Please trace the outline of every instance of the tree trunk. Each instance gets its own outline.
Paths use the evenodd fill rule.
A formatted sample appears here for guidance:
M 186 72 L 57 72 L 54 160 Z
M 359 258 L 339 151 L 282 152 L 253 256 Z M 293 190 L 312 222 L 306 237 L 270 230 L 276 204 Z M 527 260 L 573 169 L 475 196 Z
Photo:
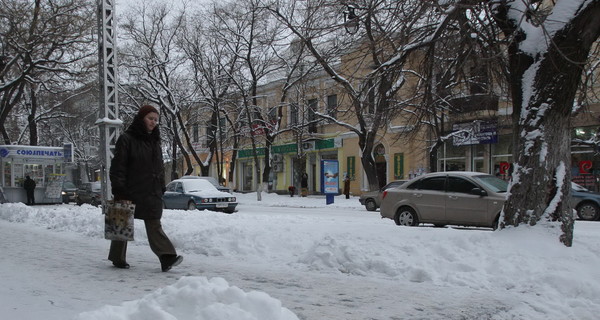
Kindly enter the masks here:
M 30 135 L 30 145 L 34 146 L 38 146 L 38 136 L 37 123 L 35 119 L 35 116 L 37 112 L 38 106 L 37 96 L 32 87 L 30 91 L 31 97 L 30 95 L 31 101 L 31 108 L 30 113 L 28 116 L 28 124 Z
M 553 36 L 547 50 L 535 56 L 527 56 L 524 52 L 518 51 L 518 42 L 509 49 L 514 111 L 513 133 L 517 144 L 514 149 L 515 159 L 508 199 L 504 208 L 503 224 L 516 226 L 523 224 L 535 225 L 540 221 L 561 221 L 561 230 L 560 241 L 567 246 L 572 246 L 574 212 L 569 200 L 571 187 L 570 183 L 571 151 L 570 119 L 574 99 L 591 46 L 600 34 L 600 23 L 597 18 L 600 13 L 600 2 L 589 5 Z M 527 39 L 521 36 L 521 41 Z
M 369 190 L 378 190 L 380 189 L 375 161 L 373 157 L 374 140 L 374 136 L 368 134 L 365 136 L 359 136 L 359 145 L 363 153 L 361 157 L 361 163 L 365 172 L 369 186 Z

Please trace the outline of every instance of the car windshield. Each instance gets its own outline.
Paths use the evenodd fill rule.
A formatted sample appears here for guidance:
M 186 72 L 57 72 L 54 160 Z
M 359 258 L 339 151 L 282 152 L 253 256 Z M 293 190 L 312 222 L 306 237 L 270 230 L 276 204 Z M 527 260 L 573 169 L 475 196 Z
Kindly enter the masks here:
M 571 185 L 573 190 L 576 191 L 585 192 L 589 191 L 588 189 L 582 186 L 572 182 Z
M 75 189 L 77 188 L 72 182 L 66 181 L 63 184 L 63 188 L 66 189 Z
M 490 175 L 480 175 L 472 177 L 483 184 L 493 191 L 495 192 L 502 193 L 506 192 L 508 187 L 508 183 L 505 181 L 494 176 Z
M 182 180 L 186 191 L 187 192 L 209 191 L 214 191 L 218 190 L 208 181 L 203 179 L 185 179 L 187 180 Z
M 91 183 L 91 190 L 96 192 L 100 192 L 101 190 L 101 183 L 97 182 L 93 182 L 95 183 Z

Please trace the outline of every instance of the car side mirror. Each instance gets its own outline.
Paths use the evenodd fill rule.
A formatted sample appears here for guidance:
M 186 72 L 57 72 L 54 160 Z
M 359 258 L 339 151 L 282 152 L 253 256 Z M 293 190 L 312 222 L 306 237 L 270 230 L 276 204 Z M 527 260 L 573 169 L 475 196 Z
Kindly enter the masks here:
M 474 195 L 482 196 L 486 196 L 488 195 L 486 191 L 480 188 L 473 188 L 470 193 Z

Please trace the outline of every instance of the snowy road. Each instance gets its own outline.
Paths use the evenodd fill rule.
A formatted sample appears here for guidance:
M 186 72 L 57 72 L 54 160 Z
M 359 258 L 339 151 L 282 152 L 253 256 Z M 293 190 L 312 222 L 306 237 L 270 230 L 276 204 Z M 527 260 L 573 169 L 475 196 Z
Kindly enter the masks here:
M 151 292 L 171 285 L 184 276 L 220 277 L 247 292 L 257 290 L 277 299 L 301 319 L 313 320 L 426 319 L 562 319 L 560 314 L 586 319 L 599 308 L 588 296 L 598 294 L 597 280 L 580 279 L 572 299 L 569 292 L 555 295 L 535 273 L 509 270 L 510 259 L 501 260 L 485 255 L 494 250 L 514 252 L 514 245 L 503 237 L 487 239 L 494 234 L 488 231 L 427 228 L 397 228 L 391 221 L 378 219 L 378 213 L 368 213 L 360 208 L 287 208 L 257 205 L 240 205 L 240 211 L 232 215 L 211 213 L 167 212 L 164 221 L 165 229 L 185 257 L 184 263 L 168 273 L 163 273 L 143 237 L 143 228 L 136 227 L 139 239 L 130 245 L 128 253 L 129 270 L 114 269 L 106 259 L 109 242 L 85 228 L 100 222 L 94 207 L 57 206 L 56 212 L 38 212 L 18 222 L 23 214 L 5 214 L 4 220 L 0 219 L 1 250 L 0 277 L 4 280 L 0 290 L 0 313 L 3 319 L 35 319 L 58 320 L 71 319 L 80 313 L 139 299 Z M 550 261 L 556 261 L 553 250 L 532 248 L 533 252 L 544 252 L 544 260 L 539 257 L 527 258 L 516 252 L 514 258 L 527 270 L 548 267 Z M 556 245 L 557 254 L 574 253 L 564 261 L 598 261 L 598 250 L 579 258 L 579 251 L 567 251 Z M 553 276 L 562 278 L 562 272 L 586 273 L 566 264 L 552 269 Z M 327 265 L 336 261 L 350 269 L 347 274 L 337 265 Z M 508 241 L 505 245 L 492 249 L 498 241 Z M 598 272 L 594 270 L 589 279 L 596 279 Z M 599 241 L 595 236 L 584 241 Z M 555 307 L 557 300 L 565 304 Z M 380 240 L 390 238 L 390 244 Z

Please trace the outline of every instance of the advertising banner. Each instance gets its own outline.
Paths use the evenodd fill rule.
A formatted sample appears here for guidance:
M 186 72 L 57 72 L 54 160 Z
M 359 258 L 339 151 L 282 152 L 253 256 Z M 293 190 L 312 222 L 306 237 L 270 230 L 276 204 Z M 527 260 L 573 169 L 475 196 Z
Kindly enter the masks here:
M 323 184 L 322 182 L 323 189 L 323 193 L 328 194 L 339 194 L 339 164 L 337 160 L 321 160 L 321 173 Z

